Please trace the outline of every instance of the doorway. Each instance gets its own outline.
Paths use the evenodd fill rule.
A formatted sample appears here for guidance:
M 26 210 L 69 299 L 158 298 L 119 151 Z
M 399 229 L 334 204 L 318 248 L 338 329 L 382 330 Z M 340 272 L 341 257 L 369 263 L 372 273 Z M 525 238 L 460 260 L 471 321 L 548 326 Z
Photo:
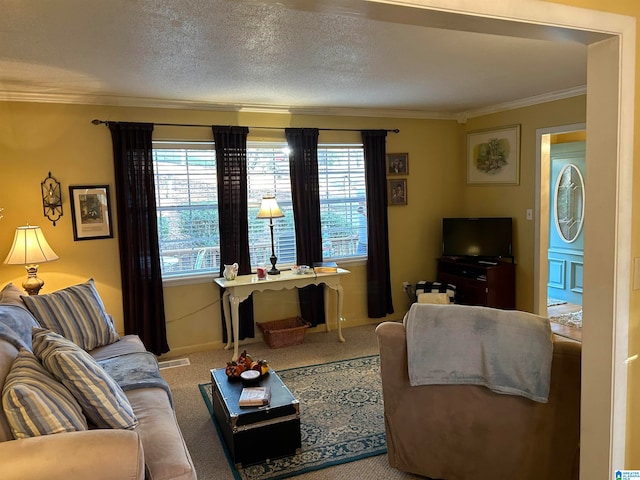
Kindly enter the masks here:
M 548 240 L 547 259 L 548 270 L 547 287 L 547 301 L 548 313 L 554 333 L 582 342 L 582 304 L 584 260 L 584 236 L 586 172 L 585 165 L 586 131 L 581 130 L 573 132 L 550 135 L 549 182 Z

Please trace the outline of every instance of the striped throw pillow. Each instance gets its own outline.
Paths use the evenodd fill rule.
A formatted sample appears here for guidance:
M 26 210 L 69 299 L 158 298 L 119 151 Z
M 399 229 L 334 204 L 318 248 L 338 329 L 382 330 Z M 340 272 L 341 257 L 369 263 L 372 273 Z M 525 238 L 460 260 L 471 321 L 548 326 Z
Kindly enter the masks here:
M 23 296 L 23 301 L 42 327 L 53 331 L 63 336 L 88 351 L 100 346 L 108 345 L 117 341 L 119 337 L 109 317 L 105 311 L 103 303 L 95 287 L 93 278 L 84 283 L 66 288 L 49 294 L 33 296 Z
M 90 355 L 72 342 L 49 330 L 36 328 L 33 332 L 32 344 L 34 353 L 40 360 L 44 366 L 54 377 L 68 388 L 80 405 L 87 418 L 100 428 L 111 428 L 132 429 L 137 425 L 138 421 L 126 396 L 121 388 Z
M 87 422 L 78 403 L 68 389 L 54 378 L 40 363 L 34 355 L 24 348 L 18 354 L 6 379 L 2 394 L 2 405 L 13 435 L 17 439 L 66 432 L 88 430 Z

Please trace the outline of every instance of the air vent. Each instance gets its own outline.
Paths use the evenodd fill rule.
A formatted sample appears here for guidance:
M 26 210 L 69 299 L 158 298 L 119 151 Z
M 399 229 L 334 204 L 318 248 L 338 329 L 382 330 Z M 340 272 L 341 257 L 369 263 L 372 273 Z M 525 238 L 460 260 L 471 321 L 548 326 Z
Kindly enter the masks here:
M 161 370 L 163 369 L 179 367 L 185 366 L 189 366 L 190 362 L 188 358 L 184 358 L 180 359 L 163 361 L 159 362 L 159 367 Z

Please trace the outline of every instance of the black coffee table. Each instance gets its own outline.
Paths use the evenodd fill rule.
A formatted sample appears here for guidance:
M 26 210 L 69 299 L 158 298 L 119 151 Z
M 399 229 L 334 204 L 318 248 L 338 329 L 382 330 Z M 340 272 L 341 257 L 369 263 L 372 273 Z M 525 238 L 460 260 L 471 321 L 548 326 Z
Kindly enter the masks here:
M 301 446 L 300 420 L 299 403 L 279 377 L 272 369 L 260 381 L 259 386 L 269 386 L 271 390 L 271 400 L 269 406 L 257 407 L 239 407 L 238 402 L 243 385 L 239 380 L 229 381 L 224 368 L 211 369 L 213 407 L 214 415 L 225 442 L 231 458 L 237 466 L 244 466 L 289 455 L 295 454 Z

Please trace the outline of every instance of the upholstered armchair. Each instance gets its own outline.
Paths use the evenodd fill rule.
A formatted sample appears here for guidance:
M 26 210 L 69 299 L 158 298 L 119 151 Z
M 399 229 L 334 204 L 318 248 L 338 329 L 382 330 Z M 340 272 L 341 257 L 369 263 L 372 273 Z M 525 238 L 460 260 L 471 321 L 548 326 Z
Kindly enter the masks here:
M 483 385 L 461 384 L 410 386 L 407 333 L 412 334 L 413 330 L 401 323 L 386 322 L 379 325 L 376 330 L 379 345 L 384 404 L 384 414 L 389 462 L 392 467 L 433 479 L 454 480 L 489 480 L 502 479 L 525 480 L 578 480 L 579 452 L 581 344 L 549 334 L 551 344 L 548 374 L 548 399 L 546 403 L 515 395 L 495 392 Z M 414 304 L 404 321 L 408 323 L 414 309 L 427 308 L 445 309 L 462 308 L 508 313 L 483 307 L 429 306 Z

